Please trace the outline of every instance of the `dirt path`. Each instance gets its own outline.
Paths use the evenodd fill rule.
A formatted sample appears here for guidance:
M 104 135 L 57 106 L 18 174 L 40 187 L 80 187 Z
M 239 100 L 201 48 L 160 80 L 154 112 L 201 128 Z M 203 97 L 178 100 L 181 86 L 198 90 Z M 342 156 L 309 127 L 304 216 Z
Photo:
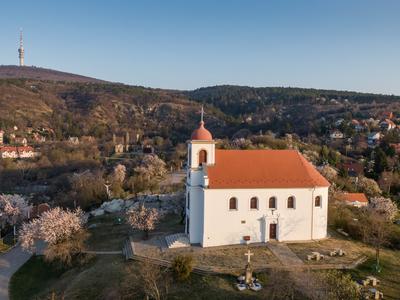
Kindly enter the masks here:
M 286 244 L 282 243 L 281 243 L 270 242 L 266 244 L 267 246 L 271 251 L 279 260 L 284 266 L 296 266 L 303 265 L 304 263 Z
M 31 256 L 31 254 L 27 252 L 23 251 L 19 244 L 12 249 L 8 252 L 0 255 L 0 300 L 5 300 L 9 299 L 8 290 L 9 283 L 12 276 Z

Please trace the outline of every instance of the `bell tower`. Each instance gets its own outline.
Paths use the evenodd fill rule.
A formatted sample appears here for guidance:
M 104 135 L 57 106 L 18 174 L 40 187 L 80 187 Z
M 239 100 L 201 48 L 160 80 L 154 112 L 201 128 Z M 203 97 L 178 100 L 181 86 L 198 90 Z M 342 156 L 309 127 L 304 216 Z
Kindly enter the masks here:
M 192 132 L 191 139 L 188 143 L 188 160 L 187 164 L 188 166 L 188 170 L 195 170 L 201 168 L 205 165 L 214 164 L 215 162 L 215 143 L 210 132 L 205 128 L 204 117 L 204 110 L 202 106 L 201 115 L 201 120 L 197 129 Z
M 190 243 L 201 243 L 203 239 L 203 230 L 204 192 L 205 192 L 204 179 L 206 174 L 205 170 L 207 165 L 211 165 L 215 164 L 215 141 L 214 141 L 211 133 L 205 128 L 204 117 L 204 111 L 202 106 L 201 115 L 201 119 L 198 128 L 194 130 L 188 143 L 187 177 L 186 184 L 186 227 L 185 231 L 189 238 Z

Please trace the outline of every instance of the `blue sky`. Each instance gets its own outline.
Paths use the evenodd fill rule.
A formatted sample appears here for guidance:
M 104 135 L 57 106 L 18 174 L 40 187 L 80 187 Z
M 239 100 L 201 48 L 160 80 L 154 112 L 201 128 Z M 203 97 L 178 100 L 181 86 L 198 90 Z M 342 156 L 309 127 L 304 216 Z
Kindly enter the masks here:
M 50 68 L 130 84 L 164 88 L 189 89 L 220 84 L 234 84 L 256 86 L 291 86 L 351 90 L 400 95 L 400 1 L 394 0 L 298 0 L 254 1 L 250 0 L 154 1 L 150 0 L 80 1 L 28 1 L 3 1 L 0 5 L 0 64 L 17 64 L 18 31 L 21 26 L 24 30 L 26 64 Z

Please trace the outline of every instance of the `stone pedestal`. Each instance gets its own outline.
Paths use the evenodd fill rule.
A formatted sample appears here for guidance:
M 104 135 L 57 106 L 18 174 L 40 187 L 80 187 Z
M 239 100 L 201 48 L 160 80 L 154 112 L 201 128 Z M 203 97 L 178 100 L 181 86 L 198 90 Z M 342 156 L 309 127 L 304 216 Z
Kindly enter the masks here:
M 247 284 L 251 284 L 252 282 L 252 271 L 250 263 L 249 262 L 246 266 L 245 271 L 245 283 Z

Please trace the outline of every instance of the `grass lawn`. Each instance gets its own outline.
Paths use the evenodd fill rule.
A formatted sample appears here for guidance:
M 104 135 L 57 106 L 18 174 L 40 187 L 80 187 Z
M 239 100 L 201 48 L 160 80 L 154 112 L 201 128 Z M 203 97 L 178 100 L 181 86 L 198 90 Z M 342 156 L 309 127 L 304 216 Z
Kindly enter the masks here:
M 138 241 L 143 239 L 143 233 L 137 230 L 133 230 L 129 225 L 125 223 L 125 214 L 104 214 L 106 215 L 91 218 L 88 224 L 91 228 L 89 229 L 90 235 L 87 244 L 89 250 L 106 251 L 117 251 L 122 249 L 124 241 L 129 235 L 133 237 L 133 239 Z M 150 238 L 157 235 L 180 232 L 184 232 L 184 225 L 179 223 L 180 217 L 176 215 L 165 215 L 160 221 L 155 230 L 150 233 Z M 122 224 L 118 224 L 117 218 L 122 218 Z
M 34 257 L 25 264 L 12 278 L 10 293 L 12 300 L 27 299 L 47 299 L 53 291 L 59 296 L 63 295 L 67 299 L 145 299 L 140 290 L 140 283 L 130 277 L 129 267 L 135 273 L 139 272 L 137 262 L 126 262 L 120 255 L 104 255 L 96 257 L 93 261 L 82 267 L 74 267 L 67 270 L 61 270 L 44 262 L 41 258 Z M 239 292 L 234 288 L 235 276 L 203 276 L 192 274 L 187 282 L 173 282 L 169 289 L 169 299 L 270 299 L 271 288 L 268 288 L 268 274 L 264 282 L 265 290 L 257 293 L 250 291 Z M 298 293 L 294 299 L 303 299 Z M 135 297 L 128 293 L 135 290 Z
M 368 250 L 363 244 L 354 242 L 350 240 L 337 237 L 332 237 L 325 240 L 309 242 L 305 243 L 291 243 L 287 246 L 301 259 L 307 264 L 349 264 L 355 261 L 362 256 L 368 254 Z M 318 262 L 314 260 L 308 261 L 306 256 L 311 254 L 311 252 L 318 252 L 324 255 L 324 259 L 319 261 Z M 329 256 L 329 252 L 339 248 L 345 251 L 346 255 L 341 257 L 337 256 L 331 257 Z
M 10 285 L 11 300 L 26 299 L 47 299 L 53 291 L 59 296 L 63 295 L 65 299 L 143 299 L 140 282 L 129 276 L 140 272 L 138 262 L 126 262 L 122 255 L 99 255 L 83 266 L 76 266 L 66 269 L 59 269 L 55 265 L 46 263 L 39 257 L 33 257 L 12 277 Z M 188 282 L 173 282 L 169 291 L 169 299 L 282 299 L 276 296 L 276 293 L 288 290 L 293 290 L 293 286 L 277 287 L 276 283 L 283 274 L 272 271 L 273 275 L 266 273 L 260 274 L 260 278 L 265 288 L 261 292 L 257 293 L 250 291 L 239 292 L 234 287 L 235 277 L 227 275 L 221 276 L 203 276 L 192 274 Z M 93 250 L 121 250 L 124 241 L 128 235 L 133 235 L 134 239 L 141 240 L 142 232 L 132 230 L 127 224 L 115 225 L 116 215 L 105 215 L 91 219 L 89 224 L 97 224 L 90 230 L 91 236 L 87 243 L 89 248 Z M 288 246 L 303 259 L 307 252 L 316 250 L 323 253 L 334 248 L 342 248 L 349 253 L 346 259 L 364 254 L 372 259 L 350 272 L 355 279 L 363 279 L 369 275 L 373 275 L 372 269 L 374 250 L 361 243 L 338 237 L 316 243 L 292 244 Z M 378 289 L 384 293 L 385 299 L 400 299 L 400 251 L 393 251 L 385 249 L 381 255 L 383 271 L 375 276 L 382 281 Z M 196 260 L 222 267 L 227 267 L 231 266 L 244 267 L 245 259 L 242 248 L 233 248 L 210 249 L 213 254 L 209 255 L 208 251 L 194 251 L 193 255 Z M 170 215 L 163 219 L 151 237 L 183 231 L 183 226 L 179 222 L 179 216 Z M 265 262 L 269 263 L 276 259 L 263 247 L 252 247 L 252 252 L 258 252 L 252 259 L 260 259 L 260 264 Z M 306 299 L 297 292 L 294 293 L 294 299 Z M 135 292 L 135 297 L 129 294 L 129 290 Z M 275 293 L 275 298 L 271 296 Z
M 361 265 L 356 269 L 350 272 L 354 278 L 358 280 L 363 279 L 370 275 L 377 277 L 381 282 L 378 286 L 378 290 L 382 291 L 385 299 L 400 299 L 400 251 L 395 251 L 386 249 L 381 252 L 380 258 L 382 270 L 379 274 L 374 273 L 374 268 L 375 260 L 374 251 L 369 251 L 369 259 L 365 263 Z
M 55 283 L 65 271 L 59 268 L 54 265 L 45 263 L 42 258 L 37 256 L 33 256 L 14 274 L 11 280 L 10 285 L 10 293 L 11 299 L 32 299 L 32 295 L 36 295 L 48 290 L 48 287 Z

